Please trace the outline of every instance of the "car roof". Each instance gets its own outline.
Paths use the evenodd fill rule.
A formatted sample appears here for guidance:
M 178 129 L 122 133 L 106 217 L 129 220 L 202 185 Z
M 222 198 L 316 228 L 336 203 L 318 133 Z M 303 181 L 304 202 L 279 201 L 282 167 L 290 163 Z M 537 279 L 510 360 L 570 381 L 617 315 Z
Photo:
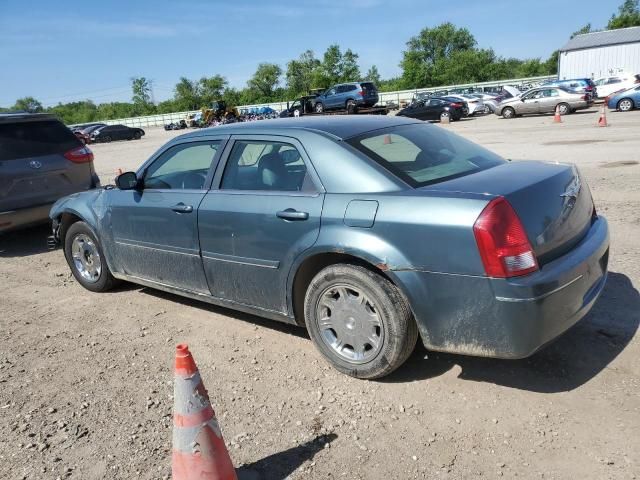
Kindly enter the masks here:
M 38 113 L 16 112 L 9 112 L 7 113 L 0 113 L 0 123 L 8 123 L 27 122 L 32 121 L 53 120 L 60 121 L 55 115 Z
M 328 115 L 324 116 L 305 116 L 297 118 L 288 118 L 264 120 L 252 122 L 243 122 L 224 125 L 203 129 L 185 134 L 179 137 L 183 139 L 213 134 L 233 135 L 250 134 L 290 134 L 292 130 L 297 131 L 310 131 L 327 134 L 337 139 L 347 139 L 374 130 L 390 127 L 423 122 L 417 120 L 394 116 L 376 115 Z

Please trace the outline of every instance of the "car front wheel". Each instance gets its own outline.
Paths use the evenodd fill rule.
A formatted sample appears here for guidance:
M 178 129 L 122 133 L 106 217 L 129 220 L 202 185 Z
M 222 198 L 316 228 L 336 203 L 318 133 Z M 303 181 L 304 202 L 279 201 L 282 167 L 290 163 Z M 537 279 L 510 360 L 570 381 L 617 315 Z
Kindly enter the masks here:
M 118 283 L 109 270 L 99 241 L 85 222 L 79 221 L 71 225 L 65 234 L 64 243 L 64 255 L 76 280 L 87 289 L 94 292 L 102 292 L 110 290 Z
M 354 377 L 368 379 L 380 378 L 389 374 L 405 362 L 415 348 L 418 335 L 417 327 L 406 300 L 395 285 L 381 275 L 360 266 L 341 264 L 327 267 L 318 273 L 311 282 L 305 295 L 305 321 L 312 340 L 322 355 L 339 371 Z
M 618 104 L 618 108 L 620 111 L 625 112 L 632 110 L 634 106 L 633 101 L 630 99 L 622 99 Z
M 515 111 L 514 109 L 510 107 L 507 107 L 503 109 L 502 114 L 503 118 L 508 119 L 514 118 L 515 116 Z
M 319 102 L 315 104 L 315 112 L 318 113 L 323 113 L 324 109 L 324 107 L 322 103 Z

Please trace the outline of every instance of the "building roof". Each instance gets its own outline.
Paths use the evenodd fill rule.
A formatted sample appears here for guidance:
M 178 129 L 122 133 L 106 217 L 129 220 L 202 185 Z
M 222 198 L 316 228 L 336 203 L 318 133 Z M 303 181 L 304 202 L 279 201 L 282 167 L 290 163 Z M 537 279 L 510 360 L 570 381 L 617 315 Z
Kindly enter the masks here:
M 568 51 L 630 43 L 640 42 L 640 26 L 620 29 L 601 31 L 577 35 L 561 48 L 560 51 Z

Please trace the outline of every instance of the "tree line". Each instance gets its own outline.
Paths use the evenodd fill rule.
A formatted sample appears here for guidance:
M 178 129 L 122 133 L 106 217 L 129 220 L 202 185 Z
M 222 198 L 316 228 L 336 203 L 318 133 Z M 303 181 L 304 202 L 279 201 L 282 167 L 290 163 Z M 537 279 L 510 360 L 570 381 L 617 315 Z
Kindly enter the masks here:
M 350 49 L 343 51 L 339 45 L 330 45 L 320 58 L 311 50 L 307 50 L 287 63 L 285 69 L 275 63 L 260 63 L 244 88 L 231 87 L 226 78 L 219 74 L 198 79 L 180 78 L 173 90 L 173 98 L 157 103 L 152 103 L 151 82 L 145 77 L 132 78 L 132 102 L 113 102 L 96 104 L 90 100 L 63 103 L 45 108 L 37 99 L 30 97 L 18 99 L 13 107 L 4 110 L 54 113 L 69 124 L 200 109 L 209 105 L 214 101 L 222 99 L 230 105 L 246 105 L 290 100 L 308 93 L 312 88 L 326 88 L 337 83 L 362 80 L 373 81 L 382 92 L 407 89 L 436 87 L 442 85 L 480 82 L 504 79 L 556 74 L 559 51 L 555 51 L 548 59 L 522 59 L 501 57 L 490 48 L 479 48 L 476 39 L 469 30 L 448 22 L 432 28 L 425 28 L 407 42 L 400 64 L 401 74 L 394 78 L 382 79 L 376 66 L 372 66 L 363 74 L 358 63 L 359 55 Z M 625 0 L 606 25 L 608 29 L 623 28 L 640 25 L 639 0 Z M 589 24 L 572 35 L 594 31 Z

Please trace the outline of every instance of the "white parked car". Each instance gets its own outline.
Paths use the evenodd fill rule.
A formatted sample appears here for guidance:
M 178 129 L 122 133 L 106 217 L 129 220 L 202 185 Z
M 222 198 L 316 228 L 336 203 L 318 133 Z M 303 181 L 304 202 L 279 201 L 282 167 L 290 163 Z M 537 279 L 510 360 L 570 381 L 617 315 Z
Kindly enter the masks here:
M 597 92 L 598 98 L 604 98 L 618 91 L 631 88 L 635 84 L 640 84 L 640 74 L 633 74 L 619 73 L 611 76 L 601 78 L 594 81 L 597 88 Z
M 482 99 L 477 97 L 472 94 L 461 94 L 459 95 L 448 95 L 448 97 L 460 99 L 462 102 L 466 102 L 468 106 L 468 115 L 471 116 L 478 114 L 486 113 L 486 108 Z

